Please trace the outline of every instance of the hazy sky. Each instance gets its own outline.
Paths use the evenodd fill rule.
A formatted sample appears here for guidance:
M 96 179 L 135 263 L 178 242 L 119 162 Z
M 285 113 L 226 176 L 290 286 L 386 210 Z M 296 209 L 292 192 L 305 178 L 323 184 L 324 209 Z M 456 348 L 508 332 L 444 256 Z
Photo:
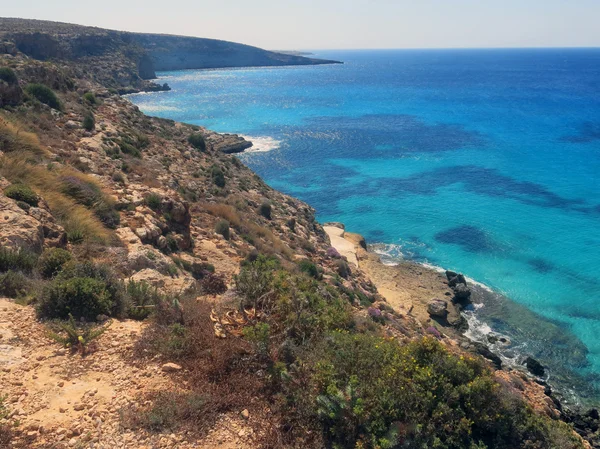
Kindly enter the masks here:
M 407 48 L 442 47 L 600 46 L 600 0 L 319 0 L 107 0 L 91 2 L 83 0 L 0 0 L 0 15 L 7 17 L 22 17 L 62 21 L 122 30 L 178 34 L 222 39 L 245 43 L 271 49 Z

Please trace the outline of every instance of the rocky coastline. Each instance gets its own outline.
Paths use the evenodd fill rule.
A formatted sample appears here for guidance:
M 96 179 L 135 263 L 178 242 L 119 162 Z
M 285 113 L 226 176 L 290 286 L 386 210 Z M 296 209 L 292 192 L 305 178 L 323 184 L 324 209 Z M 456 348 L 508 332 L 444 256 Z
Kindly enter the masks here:
M 472 289 L 467 279 L 463 274 L 448 270 L 442 272 L 412 261 L 402 261 L 392 265 L 383 264 L 379 255 L 369 250 L 365 239 L 361 235 L 347 232 L 343 223 L 324 223 L 324 228 L 330 238 L 332 246 L 358 268 L 362 269 L 389 304 L 397 310 L 415 318 L 415 320 L 427 333 L 438 334 L 450 344 L 486 358 L 503 377 L 512 377 L 526 378 L 539 387 L 528 391 L 532 402 L 543 403 L 543 407 L 554 416 L 572 424 L 578 433 L 595 447 L 599 447 L 600 441 L 598 434 L 600 427 L 599 413 L 597 408 L 570 408 L 562 403 L 560 393 L 553 390 L 546 380 L 548 371 L 539 361 L 529 355 L 522 355 L 521 366 L 506 366 L 500 356 L 491 349 L 489 344 L 469 339 L 465 334 L 468 324 L 462 313 L 471 303 Z M 487 339 L 500 339 L 507 338 L 500 335 L 490 335 Z

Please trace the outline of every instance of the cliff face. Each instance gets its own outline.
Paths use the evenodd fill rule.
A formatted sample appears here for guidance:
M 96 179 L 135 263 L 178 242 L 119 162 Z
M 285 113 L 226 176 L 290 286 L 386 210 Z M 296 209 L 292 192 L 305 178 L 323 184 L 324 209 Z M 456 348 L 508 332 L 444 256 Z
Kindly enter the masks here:
M 229 67 L 301 65 L 329 64 L 338 62 L 273 52 L 246 45 L 212 39 L 154 34 L 130 33 L 56 22 L 7 18 L 0 18 L 0 52 L 9 53 L 20 52 L 37 60 L 57 60 L 73 64 L 77 63 L 78 67 L 94 67 L 91 75 L 103 84 L 117 89 L 154 90 L 145 80 L 156 79 L 156 71 Z

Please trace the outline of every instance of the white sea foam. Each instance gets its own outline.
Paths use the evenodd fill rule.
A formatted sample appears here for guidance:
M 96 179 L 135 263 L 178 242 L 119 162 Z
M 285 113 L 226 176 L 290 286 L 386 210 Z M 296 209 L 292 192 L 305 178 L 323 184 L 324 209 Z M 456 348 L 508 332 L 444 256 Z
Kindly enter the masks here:
M 177 112 L 182 110 L 178 107 L 165 105 L 157 104 L 145 104 L 140 106 L 140 109 L 144 112 L 149 112 L 153 113 L 160 112 Z
M 240 135 L 245 139 L 252 142 L 253 146 L 243 152 L 247 153 L 268 152 L 280 148 L 282 142 L 271 137 L 267 136 L 254 136 Z

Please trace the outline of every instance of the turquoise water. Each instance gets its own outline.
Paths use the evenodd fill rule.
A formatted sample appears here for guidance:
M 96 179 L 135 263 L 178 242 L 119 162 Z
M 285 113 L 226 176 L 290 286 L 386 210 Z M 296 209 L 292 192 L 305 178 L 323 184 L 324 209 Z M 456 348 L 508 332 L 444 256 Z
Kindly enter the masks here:
M 475 313 L 494 328 L 509 333 L 519 351 L 532 353 L 552 368 L 578 374 L 576 390 L 600 386 L 600 128 L 600 49 L 542 50 L 423 50 L 322 52 L 317 56 L 343 60 L 345 65 L 257 69 L 171 72 L 161 74 L 160 82 L 168 82 L 173 91 L 129 97 L 146 113 L 258 138 L 259 147 L 273 150 L 249 153 L 240 157 L 272 186 L 306 201 L 316 208 L 320 221 L 341 221 L 389 254 L 461 271 L 526 308 L 501 307 L 492 299 Z

